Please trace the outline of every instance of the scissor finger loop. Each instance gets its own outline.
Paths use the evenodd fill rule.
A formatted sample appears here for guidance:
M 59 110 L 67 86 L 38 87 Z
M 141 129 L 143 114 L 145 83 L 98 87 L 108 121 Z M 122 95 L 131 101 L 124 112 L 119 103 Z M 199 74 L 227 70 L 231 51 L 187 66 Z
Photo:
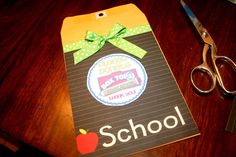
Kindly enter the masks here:
M 216 85 L 216 77 L 213 71 L 209 68 L 207 64 L 204 63 L 200 65 L 195 67 L 196 68 L 193 68 L 190 75 L 190 79 L 193 86 L 198 92 L 202 93 L 206 93 L 206 94 L 211 92 L 213 89 L 214 91 L 214 89 Z M 211 85 L 210 88 L 205 90 L 206 89 L 202 89 L 197 85 L 196 84 L 193 78 L 194 73 L 196 73 L 198 72 L 196 71 L 205 73 L 210 77 L 211 81 Z
M 216 60 L 223 60 L 228 63 L 229 63 L 229 64 L 236 72 L 236 64 L 233 60 L 226 56 L 216 56 Z
M 219 84 L 219 85 L 225 94 L 232 95 L 236 95 L 236 90 L 228 90 L 225 86 L 223 82 L 222 78 L 216 65 L 215 71 L 217 80 L 217 81 Z M 235 73 L 236 71 L 236 66 L 235 62 L 228 57 L 226 56 L 216 56 L 216 58 L 215 63 L 217 59 L 218 60 L 222 60 L 226 62 L 231 66 Z

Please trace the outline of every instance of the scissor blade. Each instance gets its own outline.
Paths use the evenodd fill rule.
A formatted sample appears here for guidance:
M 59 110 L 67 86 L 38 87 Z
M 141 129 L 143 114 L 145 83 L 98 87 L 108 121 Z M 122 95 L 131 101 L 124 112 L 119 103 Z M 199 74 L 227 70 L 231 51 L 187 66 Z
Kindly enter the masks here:
M 183 8 L 190 19 L 200 35 L 202 38 L 202 33 L 203 27 L 199 20 L 197 18 L 191 10 L 184 2 L 183 0 L 180 0 L 180 2 Z

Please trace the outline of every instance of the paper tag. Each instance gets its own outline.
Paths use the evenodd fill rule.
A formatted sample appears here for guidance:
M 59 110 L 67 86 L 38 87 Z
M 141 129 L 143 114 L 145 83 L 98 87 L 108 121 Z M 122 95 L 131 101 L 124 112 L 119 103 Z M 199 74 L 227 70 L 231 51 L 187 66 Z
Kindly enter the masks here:
M 134 4 L 129 4 L 84 15 L 66 18 L 63 23 L 61 32 L 63 48 L 68 48 L 64 53 L 74 122 L 75 128 L 75 138 L 77 145 L 78 153 L 84 156 L 96 157 L 100 156 L 119 157 L 138 152 L 198 135 L 199 131 L 174 78 L 163 54 L 156 40 L 148 22 L 144 14 Z M 141 51 L 135 52 L 134 45 L 145 51 L 144 55 L 138 55 Z M 82 56 L 89 56 L 79 62 L 74 62 L 76 57 Z M 86 32 L 93 32 L 91 37 L 85 39 Z M 96 18 L 96 16 L 103 12 L 107 14 L 101 18 Z M 117 29 L 118 23 L 121 29 Z M 124 35 L 120 35 L 121 31 Z

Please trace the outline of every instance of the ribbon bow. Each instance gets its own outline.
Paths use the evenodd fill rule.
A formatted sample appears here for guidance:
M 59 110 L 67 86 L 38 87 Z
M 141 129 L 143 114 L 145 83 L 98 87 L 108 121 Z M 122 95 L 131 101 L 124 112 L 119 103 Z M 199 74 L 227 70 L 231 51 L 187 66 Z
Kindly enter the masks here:
M 137 46 L 122 38 L 123 37 L 131 36 L 149 31 L 150 31 L 150 25 L 149 27 L 145 26 L 141 26 L 135 29 L 127 29 L 123 26 L 117 23 L 112 28 L 108 33 L 108 34 L 103 36 L 89 31 L 86 34 L 85 40 L 79 42 L 77 48 L 78 52 L 77 50 L 74 54 L 73 52 L 74 60 L 74 64 L 76 64 L 82 61 L 91 56 L 101 49 L 105 44 L 107 42 L 108 42 L 117 47 L 137 57 L 142 58 L 147 52 L 141 48 Z

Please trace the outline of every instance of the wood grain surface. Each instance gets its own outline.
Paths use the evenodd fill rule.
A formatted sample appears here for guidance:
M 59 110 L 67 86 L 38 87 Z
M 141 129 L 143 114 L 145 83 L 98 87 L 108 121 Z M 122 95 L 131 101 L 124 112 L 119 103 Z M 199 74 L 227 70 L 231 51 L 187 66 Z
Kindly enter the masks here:
M 60 31 L 63 19 L 68 16 L 72 16 L 89 13 L 132 2 L 138 6 L 146 15 L 174 75 L 200 130 L 201 135 L 193 138 L 131 155 L 130 157 L 211 157 L 232 157 L 236 155 L 236 135 L 225 131 L 225 128 L 232 104 L 233 98 L 222 95 L 219 89 L 214 90 L 213 92 L 207 95 L 197 94 L 190 84 L 189 76 L 193 67 L 201 63 L 201 53 L 203 46 L 201 40 L 190 21 L 185 14 L 178 0 L 158 0 L 140 1 L 136 0 L 132 1 L 125 0 L 109 1 L 102 0 L 98 1 L 86 0 L 60 0 L 56 1 L 50 0 L 41 1 L 37 0 L 33 1 L 27 0 L 0 0 L 0 130 L 7 133 L 13 137 L 39 149 L 53 156 L 60 157 L 74 157 L 77 155 L 75 143 L 74 126 L 73 122 L 65 68 L 60 36 Z M 218 48 L 218 54 L 227 56 L 236 62 L 236 5 L 225 0 L 210 0 L 206 1 L 202 0 L 186 0 L 186 2 L 201 21 L 210 33 Z M 224 79 L 226 84 L 231 88 L 236 87 L 235 75 L 227 74 L 228 78 Z

